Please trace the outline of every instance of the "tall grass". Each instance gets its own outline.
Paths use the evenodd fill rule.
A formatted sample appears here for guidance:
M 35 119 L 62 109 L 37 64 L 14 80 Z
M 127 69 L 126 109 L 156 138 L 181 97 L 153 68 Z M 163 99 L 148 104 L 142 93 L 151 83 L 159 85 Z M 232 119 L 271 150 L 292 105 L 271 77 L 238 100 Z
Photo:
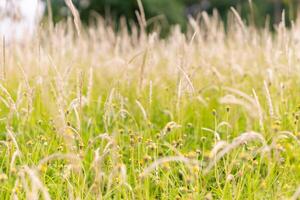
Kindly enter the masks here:
M 75 27 L 72 19 L 53 26 L 42 25 L 34 39 L 21 45 L 11 43 L 2 48 L 2 66 L 5 76 L 0 85 L 0 193 L 1 199 L 209 199 L 281 199 L 298 197 L 300 180 L 299 136 L 300 99 L 299 95 L 300 49 L 299 42 L 300 21 L 295 21 L 289 30 L 282 22 L 276 28 L 276 33 L 272 33 L 268 28 L 261 30 L 245 25 L 235 10 L 230 14 L 226 32 L 217 12 L 210 17 L 205 12 L 198 19 L 191 19 L 187 33 L 182 33 L 176 25 L 166 39 L 158 38 L 159 32 L 147 34 L 143 29 L 147 24 L 141 4 L 138 12 L 140 27 L 131 26 L 130 35 L 125 24 L 121 24 L 120 32 L 114 32 L 114 27 L 101 18 L 97 19 L 95 25 L 82 29 L 74 12 Z

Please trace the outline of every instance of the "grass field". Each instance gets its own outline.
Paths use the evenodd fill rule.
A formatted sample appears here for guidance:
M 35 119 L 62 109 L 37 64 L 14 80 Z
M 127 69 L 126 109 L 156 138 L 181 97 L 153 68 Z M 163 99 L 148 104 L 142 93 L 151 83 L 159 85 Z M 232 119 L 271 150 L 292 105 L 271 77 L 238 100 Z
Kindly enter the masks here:
M 259 30 L 250 25 L 245 25 L 234 12 L 230 15 L 226 33 L 223 25 L 216 14 L 211 17 L 203 14 L 199 21 L 191 20 L 187 34 L 181 33 L 178 27 L 174 27 L 168 38 L 160 39 L 156 31 L 148 35 L 133 26 L 130 35 L 123 24 L 118 33 L 100 18 L 95 25 L 84 29 L 78 37 L 71 21 L 59 24 L 53 29 L 41 25 L 38 35 L 32 40 L 23 44 L 2 44 L 1 54 L 0 115 L 0 199 L 179 199 L 297 199 L 300 192 L 297 188 L 300 184 L 300 143 L 299 139 L 300 97 L 300 21 L 295 22 L 288 30 L 283 23 L 277 26 L 275 32 L 265 29 Z

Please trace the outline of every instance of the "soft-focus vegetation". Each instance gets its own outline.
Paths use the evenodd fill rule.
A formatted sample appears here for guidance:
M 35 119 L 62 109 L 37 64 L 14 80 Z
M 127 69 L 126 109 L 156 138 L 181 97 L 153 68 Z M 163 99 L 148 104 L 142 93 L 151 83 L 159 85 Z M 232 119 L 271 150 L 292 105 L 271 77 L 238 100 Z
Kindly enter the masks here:
M 227 32 L 216 11 L 211 18 L 204 12 L 198 20 L 190 19 L 187 31 L 184 35 L 178 26 L 173 27 L 168 37 L 162 40 L 156 31 L 146 35 L 144 14 L 140 12 L 141 28 L 132 25 L 129 35 L 126 23 L 120 23 L 119 32 L 98 16 L 97 23 L 81 31 L 75 30 L 72 21 L 58 24 L 54 27 L 42 26 L 33 40 L 19 44 L 2 44 L 1 52 L 0 113 L 0 199 L 209 199 L 296 199 L 300 192 L 297 188 L 300 183 L 300 146 L 299 135 L 300 99 L 299 94 L 300 56 L 299 41 L 300 21 L 296 21 L 290 29 L 286 29 L 284 21 L 276 27 L 276 35 L 267 28 L 258 30 L 252 25 L 246 26 L 234 9 L 228 17 Z
M 157 23 L 164 27 L 163 31 L 166 31 L 170 25 L 179 24 L 185 30 L 188 22 L 187 17 L 190 15 L 197 16 L 201 11 L 205 11 L 212 15 L 213 10 L 217 10 L 223 20 L 227 20 L 227 14 L 230 10 L 231 7 L 235 7 L 241 15 L 241 17 L 249 22 L 254 22 L 259 27 L 263 27 L 267 21 L 271 25 L 280 23 L 282 10 L 285 10 L 286 14 L 286 22 L 290 22 L 290 20 L 295 20 L 298 11 L 299 1 L 295 0 L 225 0 L 227 1 L 219 0 L 142 0 L 144 6 L 145 14 L 151 24 Z M 97 15 L 108 16 L 114 19 L 115 23 L 118 23 L 121 17 L 125 17 L 129 21 L 133 21 L 137 22 L 135 11 L 139 8 L 136 0 L 73 0 L 81 15 L 81 19 L 85 22 L 89 22 L 97 16 Z M 64 0 L 53 0 L 52 3 L 54 20 L 56 21 L 71 14 L 65 6 Z

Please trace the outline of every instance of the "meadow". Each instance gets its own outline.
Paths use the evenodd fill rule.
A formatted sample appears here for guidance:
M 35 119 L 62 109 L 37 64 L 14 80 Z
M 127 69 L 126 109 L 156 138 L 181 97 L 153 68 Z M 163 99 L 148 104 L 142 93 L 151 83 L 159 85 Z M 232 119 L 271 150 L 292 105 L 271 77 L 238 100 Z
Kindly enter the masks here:
M 6 44 L 2 41 L 1 56 L 0 108 L 0 195 L 1 199 L 150 199 L 296 199 L 300 194 L 300 139 L 299 125 L 300 115 L 300 21 L 294 21 L 289 29 L 282 21 L 272 32 L 268 27 L 259 30 L 250 24 L 244 24 L 235 10 L 230 13 L 226 28 L 216 12 L 212 17 L 204 13 L 197 19 L 190 19 L 187 33 L 183 33 L 174 25 L 168 38 L 160 38 L 158 30 L 147 34 L 144 28 L 148 23 L 140 13 L 140 28 L 132 24 L 130 34 L 125 23 L 121 23 L 118 33 L 108 21 L 98 18 L 92 26 L 82 28 L 74 25 L 72 20 L 59 23 L 55 27 L 41 24 L 36 37 L 21 44 Z

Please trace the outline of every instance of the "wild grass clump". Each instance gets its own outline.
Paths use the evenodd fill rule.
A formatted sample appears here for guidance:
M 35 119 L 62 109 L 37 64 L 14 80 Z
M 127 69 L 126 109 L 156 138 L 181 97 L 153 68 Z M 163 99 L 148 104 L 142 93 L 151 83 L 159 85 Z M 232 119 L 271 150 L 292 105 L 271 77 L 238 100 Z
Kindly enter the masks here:
M 289 30 L 283 23 L 277 25 L 275 34 L 267 28 L 259 30 L 250 25 L 245 25 L 235 10 L 230 14 L 226 32 L 217 12 L 210 17 L 204 13 L 197 19 L 190 19 L 190 26 L 187 33 L 183 33 L 175 26 L 167 38 L 161 39 L 158 32 L 147 34 L 143 29 L 148 25 L 144 15 L 138 12 L 140 27 L 131 26 L 130 35 L 126 25 L 121 23 L 119 33 L 103 19 L 97 19 L 95 24 L 85 28 L 80 25 L 75 10 L 73 10 L 75 26 L 71 20 L 50 27 L 41 25 L 36 37 L 29 42 L 18 44 L 5 44 L 2 66 L 5 75 L 0 84 L 0 199 L 203 199 L 297 199 L 299 195 L 300 176 L 299 139 L 300 98 L 298 89 L 300 77 L 300 49 L 299 42 L 300 21 L 295 21 Z

